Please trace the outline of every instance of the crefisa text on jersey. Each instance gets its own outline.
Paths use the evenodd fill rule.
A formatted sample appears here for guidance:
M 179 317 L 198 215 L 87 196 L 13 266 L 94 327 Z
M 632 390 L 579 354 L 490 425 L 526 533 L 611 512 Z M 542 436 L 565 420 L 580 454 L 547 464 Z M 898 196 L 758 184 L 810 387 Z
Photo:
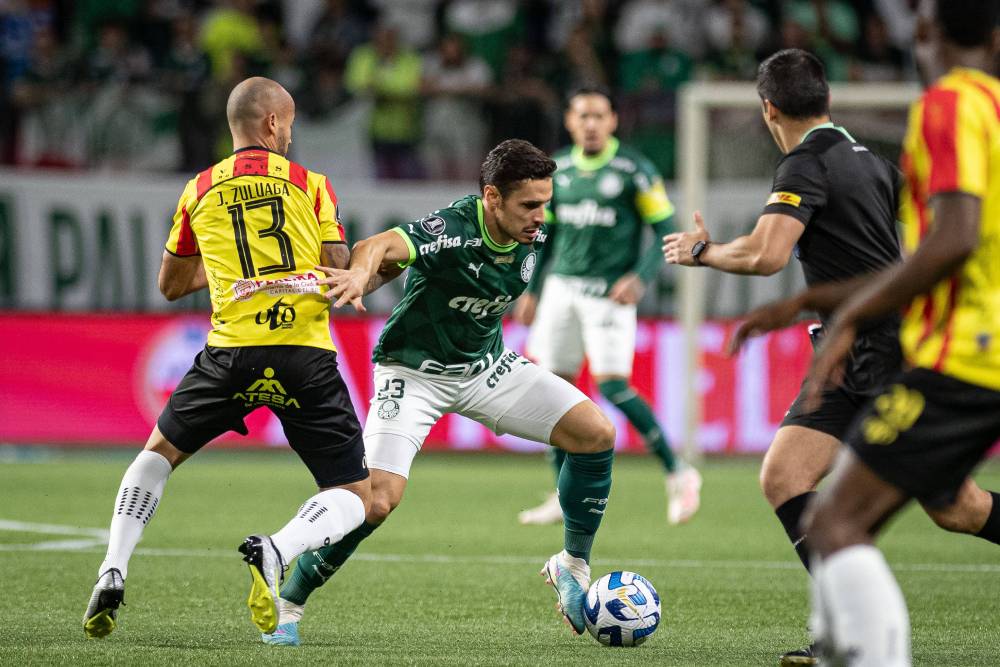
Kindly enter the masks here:
M 255 181 L 249 184 L 234 186 L 224 191 L 220 188 L 217 192 L 219 199 L 218 205 L 229 205 L 262 197 L 277 195 L 289 196 L 288 182 L 282 181 Z

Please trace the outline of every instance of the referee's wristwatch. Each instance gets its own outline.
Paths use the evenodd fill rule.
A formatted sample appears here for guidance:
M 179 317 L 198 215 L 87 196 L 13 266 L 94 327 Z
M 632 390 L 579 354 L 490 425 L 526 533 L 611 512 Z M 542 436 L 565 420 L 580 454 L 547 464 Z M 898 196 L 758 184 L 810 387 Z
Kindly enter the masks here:
M 695 265 L 699 266 L 703 265 L 700 259 L 701 254 L 706 250 L 710 243 L 710 241 L 704 240 L 699 240 L 692 246 L 691 255 L 694 261 Z

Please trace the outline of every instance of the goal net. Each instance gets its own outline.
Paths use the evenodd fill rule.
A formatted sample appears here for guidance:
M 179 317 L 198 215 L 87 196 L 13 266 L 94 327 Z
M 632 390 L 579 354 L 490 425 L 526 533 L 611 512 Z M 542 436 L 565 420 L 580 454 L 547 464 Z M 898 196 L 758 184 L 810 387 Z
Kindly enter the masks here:
M 713 238 L 723 242 L 750 232 L 770 191 L 774 167 L 780 155 L 762 121 L 760 100 L 753 83 L 696 82 L 685 87 L 680 94 L 678 125 L 677 194 L 678 227 L 693 230 L 693 211 L 702 211 Z M 732 318 L 759 304 L 787 295 L 802 286 L 801 269 L 794 260 L 779 275 L 768 277 L 734 276 L 715 271 L 679 268 L 674 271 L 677 287 L 677 314 L 684 332 L 685 359 L 683 400 L 684 420 L 682 439 L 685 456 L 695 460 L 702 455 L 698 430 L 702 423 L 701 379 L 704 371 L 698 335 L 706 318 Z M 893 160 L 897 159 L 905 128 L 907 107 L 921 92 L 916 84 L 891 83 L 831 84 L 831 109 L 834 122 L 845 127 L 858 141 Z

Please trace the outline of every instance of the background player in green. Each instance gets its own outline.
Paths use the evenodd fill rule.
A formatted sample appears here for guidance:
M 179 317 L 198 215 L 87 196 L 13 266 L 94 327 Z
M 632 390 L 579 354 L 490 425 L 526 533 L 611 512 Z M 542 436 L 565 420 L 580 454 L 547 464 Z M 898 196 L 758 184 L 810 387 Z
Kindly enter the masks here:
M 660 459 L 667 473 L 668 523 L 686 522 L 699 508 L 701 479 L 696 469 L 678 463 L 652 410 L 630 384 L 636 336 L 636 305 L 660 267 L 660 254 L 655 241 L 642 253 L 645 229 L 652 228 L 654 240 L 670 232 L 674 210 L 656 168 L 642 155 L 621 143 L 613 135 L 618 123 L 610 93 L 598 88 L 582 88 L 571 94 L 564 121 L 575 145 L 557 153 L 552 202 L 547 211 L 547 250 L 539 254 L 539 268 L 513 313 L 516 320 L 532 326 L 527 350 L 540 366 L 573 383 L 586 356 L 590 372 L 602 395 L 619 409 L 642 436 L 649 450 Z M 562 513 L 556 492 L 539 506 L 519 513 L 520 523 L 545 524 L 561 521 Z M 559 449 L 550 450 L 557 480 L 566 455 Z M 542 270 L 552 260 L 543 288 Z
M 373 353 L 375 390 L 364 432 L 366 457 L 372 476 L 373 501 L 364 523 L 338 543 L 303 555 L 283 589 L 278 631 L 264 639 L 269 643 L 299 644 L 298 625 L 308 595 L 332 575 L 401 502 L 413 460 L 432 426 L 445 413 L 457 413 L 480 422 L 499 434 L 508 433 L 558 447 L 568 453 L 557 484 L 565 523 L 564 550 L 549 559 L 541 571 L 555 587 L 562 612 L 577 634 L 584 631 L 583 603 L 590 581 L 589 556 L 610 492 L 615 429 L 604 413 L 576 387 L 503 346 L 501 318 L 532 278 L 538 249 L 545 243 L 544 207 L 551 197 L 555 162 L 527 141 L 507 140 L 491 150 L 482 167 L 481 196 L 467 196 L 416 222 L 401 225 L 355 245 L 349 270 L 324 269 L 330 297 L 339 307 L 349 302 L 363 312 L 361 297 L 409 267 L 403 298 L 392 313 Z

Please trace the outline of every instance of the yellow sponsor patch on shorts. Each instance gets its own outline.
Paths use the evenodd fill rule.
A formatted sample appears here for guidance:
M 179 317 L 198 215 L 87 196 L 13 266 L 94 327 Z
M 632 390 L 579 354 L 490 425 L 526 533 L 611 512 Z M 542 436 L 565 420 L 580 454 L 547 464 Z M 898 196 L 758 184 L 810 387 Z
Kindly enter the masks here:
M 787 204 L 795 207 L 799 207 L 801 200 L 801 196 L 787 192 L 773 192 L 767 201 L 767 205 L 776 204 Z

